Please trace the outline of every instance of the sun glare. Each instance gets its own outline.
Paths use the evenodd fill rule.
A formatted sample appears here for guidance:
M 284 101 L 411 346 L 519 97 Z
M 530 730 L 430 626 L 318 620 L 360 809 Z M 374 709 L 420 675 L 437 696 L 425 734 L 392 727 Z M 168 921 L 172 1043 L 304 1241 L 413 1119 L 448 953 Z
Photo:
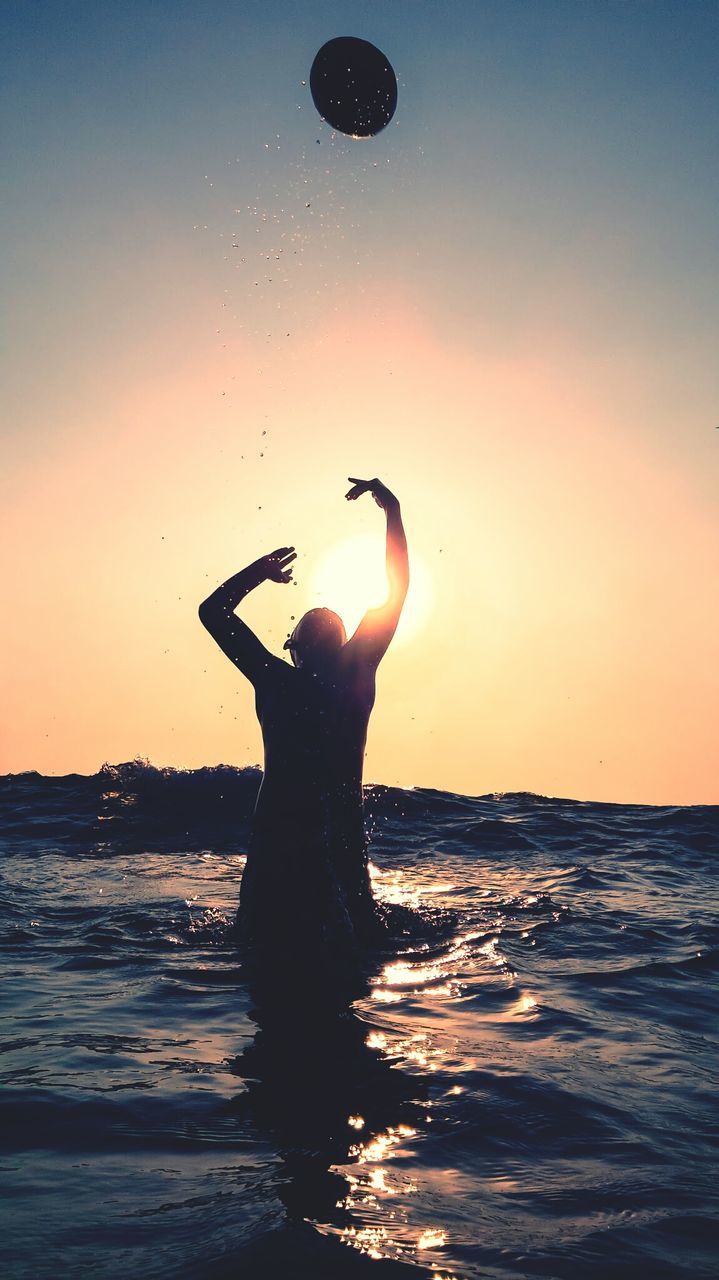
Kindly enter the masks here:
M 308 607 L 322 606 L 333 609 L 342 617 L 348 636 L 352 634 L 366 610 L 382 604 L 387 597 L 384 542 L 372 537 L 364 535 L 340 542 L 324 554 L 317 565 L 310 582 Z M 422 627 L 430 612 L 432 595 L 430 579 L 425 567 L 415 554 L 410 553 L 410 587 L 394 642 L 402 642 L 413 637 Z

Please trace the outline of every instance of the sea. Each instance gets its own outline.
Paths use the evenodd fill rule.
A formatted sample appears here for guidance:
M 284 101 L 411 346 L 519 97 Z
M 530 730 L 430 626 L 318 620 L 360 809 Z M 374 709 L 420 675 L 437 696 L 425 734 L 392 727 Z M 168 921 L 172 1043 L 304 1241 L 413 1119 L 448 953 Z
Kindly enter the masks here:
M 232 928 L 260 771 L 225 766 L 178 772 L 137 760 L 84 776 L 11 775 L 0 779 L 2 1024 L 0 1050 L 0 1266 L 3 1277 L 230 1277 L 338 1280 L 348 1277 L 586 1280 L 713 1280 L 719 1273 L 718 971 L 719 967 L 719 806 L 663 807 L 582 802 L 525 794 L 461 795 L 428 789 L 366 788 L 374 894 L 405 909 L 394 932 L 365 954 L 351 994 L 328 1006 L 324 974 L 302 973 L 301 956 L 284 956 L 291 998 L 273 1009 L 258 1003 Z

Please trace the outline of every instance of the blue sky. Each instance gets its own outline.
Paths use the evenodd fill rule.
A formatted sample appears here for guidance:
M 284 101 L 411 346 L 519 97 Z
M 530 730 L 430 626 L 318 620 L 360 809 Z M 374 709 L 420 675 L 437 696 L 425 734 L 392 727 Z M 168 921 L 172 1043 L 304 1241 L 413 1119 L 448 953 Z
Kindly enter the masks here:
M 371 36 L 394 60 L 400 79 L 400 101 L 392 131 L 372 144 L 380 159 L 390 158 L 399 185 L 384 187 L 382 230 L 372 229 L 375 263 L 411 274 L 421 256 L 426 286 L 442 306 L 446 323 L 513 333 L 556 277 L 566 321 L 580 334 L 599 314 L 621 342 L 696 335 L 702 361 L 707 327 L 714 333 L 718 251 L 719 7 L 713 3 L 575 2 L 408 3 L 383 4 L 25 4 L 12 6 L 5 45 L 2 102 L 5 121 L 3 236 L 9 263 L 10 373 L 26 378 L 28 347 L 64 359 L 76 313 L 79 330 L 93 318 L 86 294 L 107 290 L 109 305 L 122 311 L 150 305 L 134 288 L 129 301 L 117 276 L 157 239 L 160 225 L 168 235 L 209 219 L 217 225 L 224 212 L 202 186 L 205 172 L 220 182 L 230 160 L 256 179 L 258 141 L 280 134 L 277 183 L 288 155 L 310 144 L 315 125 L 307 89 L 301 87 L 316 47 L 337 31 Z M 48 310 L 61 295 L 66 321 Z

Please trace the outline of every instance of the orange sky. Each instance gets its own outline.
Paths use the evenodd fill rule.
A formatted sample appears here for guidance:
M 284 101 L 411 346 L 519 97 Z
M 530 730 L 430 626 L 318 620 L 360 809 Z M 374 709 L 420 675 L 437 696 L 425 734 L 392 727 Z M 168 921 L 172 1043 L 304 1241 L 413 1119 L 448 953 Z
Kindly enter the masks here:
M 5 511 L 6 545 L 15 548 L 6 578 L 12 609 L 5 635 L 4 698 L 10 732 L 3 745 L 2 770 L 93 771 L 103 762 L 140 756 L 190 767 L 221 761 L 244 764 L 262 759 L 251 689 L 213 645 L 197 620 L 196 607 L 208 589 L 262 552 L 290 542 L 298 547 L 297 587 L 262 586 L 243 613 L 269 645 L 280 648 L 295 616 L 309 606 L 311 573 L 327 547 L 359 533 L 374 533 L 381 549 L 383 519 L 373 503 L 349 507 L 343 500 L 346 474 L 380 473 L 402 498 L 410 543 L 431 579 L 435 605 L 427 624 L 384 660 L 369 743 L 367 779 L 469 791 L 520 789 L 593 799 L 688 802 L 716 799 L 716 726 L 717 544 L 709 498 L 651 429 L 658 405 L 640 403 L 642 371 L 595 363 L 553 338 L 527 351 L 477 353 L 443 341 L 419 306 L 379 288 L 338 328 L 334 318 L 286 351 L 258 353 L 256 342 L 237 340 L 179 366 L 158 335 L 150 376 L 142 372 L 109 407 L 100 388 L 44 456 L 27 462 Z

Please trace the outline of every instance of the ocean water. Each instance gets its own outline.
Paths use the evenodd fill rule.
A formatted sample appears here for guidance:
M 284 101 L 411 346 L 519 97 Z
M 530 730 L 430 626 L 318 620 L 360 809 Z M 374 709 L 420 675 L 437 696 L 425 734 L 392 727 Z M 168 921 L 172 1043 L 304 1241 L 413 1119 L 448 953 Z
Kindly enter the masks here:
M 231 931 L 258 772 L 223 768 L 175 773 L 135 761 L 86 777 L 47 778 L 31 773 L 3 778 L 0 784 L 2 1001 L 0 1167 L 3 1195 L 0 1266 L 11 1277 L 288 1277 L 414 1276 L 590 1279 L 716 1277 L 719 1126 L 717 1120 L 719 917 L 715 875 L 719 809 L 605 805 L 512 794 L 469 798 L 432 790 L 366 789 L 375 889 L 379 897 L 416 908 L 416 924 L 367 957 L 355 1000 L 343 1011 L 324 1009 L 311 977 L 283 1012 L 256 1009 Z

